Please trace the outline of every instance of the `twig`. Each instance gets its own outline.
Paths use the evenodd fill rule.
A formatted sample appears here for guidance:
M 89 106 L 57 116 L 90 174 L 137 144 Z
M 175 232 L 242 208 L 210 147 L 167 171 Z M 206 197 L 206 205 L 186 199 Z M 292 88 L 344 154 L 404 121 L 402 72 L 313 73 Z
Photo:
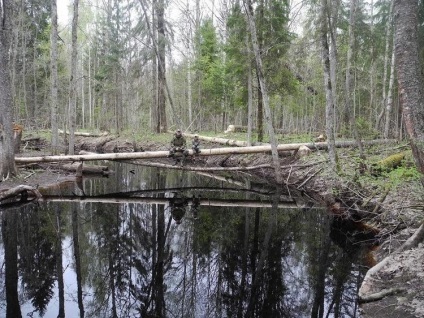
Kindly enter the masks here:
M 297 185 L 297 189 L 299 189 L 303 186 L 313 177 L 321 171 L 322 171 L 322 168 L 319 169 L 308 177 L 305 181 L 303 181 L 298 187 Z

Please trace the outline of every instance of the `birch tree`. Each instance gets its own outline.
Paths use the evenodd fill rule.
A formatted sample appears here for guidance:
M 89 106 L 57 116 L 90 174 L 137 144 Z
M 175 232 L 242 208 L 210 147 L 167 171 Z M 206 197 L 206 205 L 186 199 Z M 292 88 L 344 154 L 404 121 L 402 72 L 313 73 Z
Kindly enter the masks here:
M 14 151 L 12 127 L 12 120 L 13 106 L 12 91 L 10 75 L 10 47 L 13 34 L 13 18 L 15 2 L 14 0 L 4 0 L 0 2 L 0 177 L 3 179 L 15 174 L 16 172 L 16 168 L 14 158 Z

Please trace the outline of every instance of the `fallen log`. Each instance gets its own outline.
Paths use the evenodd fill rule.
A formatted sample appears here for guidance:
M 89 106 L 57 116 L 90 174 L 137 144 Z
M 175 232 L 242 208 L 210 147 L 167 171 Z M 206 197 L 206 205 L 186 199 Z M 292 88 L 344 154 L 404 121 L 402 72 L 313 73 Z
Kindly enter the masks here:
M 245 141 L 234 140 L 230 139 L 217 137 L 213 137 L 203 136 L 197 135 L 200 140 L 226 145 L 231 146 L 244 147 L 248 146 L 247 142 Z M 184 133 L 183 135 L 186 137 L 194 138 L 195 134 Z
M 379 175 L 383 172 L 390 172 L 390 171 L 395 169 L 401 165 L 406 156 L 407 152 L 405 151 L 406 152 L 402 152 L 394 154 L 393 154 L 383 159 L 372 165 L 371 169 L 371 173 L 374 175 L 378 176 Z
M 71 163 L 60 165 L 59 168 L 66 171 L 73 172 L 77 172 L 81 174 L 94 174 L 109 175 L 111 172 L 108 166 L 87 165 L 79 162 L 74 162 L 76 163 Z
M 412 236 L 407 239 L 404 243 L 391 254 L 387 256 L 380 262 L 368 270 L 365 276 L 360 288 L 358 292 L 358 298 L 359 302 L 367 302 L 371 301 L 370 299 L 374 300 L 374 295 L 379 292 L 374 291 L 374 281 L 378 280 L 379 274 L 389 262 L 393 261 L 395 255 L 397 255 L 405 251 L 416 247 L 420 243 L 424 240 L 424 223 L 422 223 Z M 384 296 L 389 294 L 383 294 Z M 382 298 L 378 298 L 377 300 Z
M 110 133 L 106 132 L 97 133 L 91 132 L 74 132 L 75 137 L 76 136 L 91 137 L 100 137 L 108 135 Z M 59 134 L 69 134 L 69 131 L 65 131 L 58 129 Z
M 77 161 L 110 160 L 148 159 L 157 158 L 165 158 L 169 157 L 169 151 L 147 151 L 145 152 L 121 153 L 90 154 L 88 155 L 69 155 L 49 156 L 27 157 L 15 157 L 15 162 L 18 164 L 40 162 L 54 162 Z M 234 154 L 242 154 L 271 152 L 271 145 L 264 145 L 262 146 L 240 147 L 214 148 L 210 149 L 203 149 L 195 156 L 231 155 Z M 301 146 L 305 146 L 312 149 L 327 149 L 327 142 L 321 142 L 319 143 L 303 143 L 281 144 L 276 147 L 278 151 L 296 150 Z M 342 142 L 336 142 L 336 147 L 352 147 L 356 146 L 356 141 L 344 141 Z M 377 140 L 375 141 L 363 142 L 368 144 L 387 143 L 387 140 Z M 187 150 L 189 155 L 194 155 L 193 150 Z

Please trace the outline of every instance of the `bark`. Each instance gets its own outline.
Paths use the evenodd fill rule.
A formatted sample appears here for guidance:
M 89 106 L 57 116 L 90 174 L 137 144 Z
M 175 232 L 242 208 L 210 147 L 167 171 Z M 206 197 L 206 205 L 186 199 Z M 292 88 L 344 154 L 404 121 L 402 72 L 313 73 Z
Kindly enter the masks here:
M 349 44 L 347 56 L 346 77 L 346 83 L 345 81 L 346 88 L 344 116 L 345 128 L 349 128 L 349 124 L 352 129 L 354 137 L 359 149 L 361 162 L 360 163 L 360 171 L 364 171 L 365 167 L 365 160 L 366 160 L 363 147 L 358 131 L 356 123 L 355 108 L 353 98 L 354 85 L 353 81 L 352 76 L 353 71 L 351 66 L 354 58 L 356 49 L 355 42 L 355 26 L 356 20 L 357 0 L 351 0 L 350 8 L 349 29 Z
M 115 153 L 80 155 L 49 156 L 29 157 L 19 157 L 15 158 L 16 163 L 55 162 L 78 161 L 107 160 L 149 159 L 156 158 L 167 158 L 169 155 L 169 151 L 152 151 L 148 152 Z M 201 152 L 195 156 L 207 156 L 218 155 L 239 154 L 272 152 L 272 145 L 261 145 L 263 146 L 239 147 L 215 148 L 209 149 L 201 149 Z M 326 149 L 329 147 L 328 142 L 310 143 L 302 143 L 284 144 L 276 145 L 276 150 L 279 151 L 298 150 L 302 145 L 312 149 Z M 356 141 L 341 141 L 334 144 L 337 147 L 352 147 L 356 146 Z M 375 140 L 365 142 L 363 143 L 368 145 L 383 144 L 393 142 L 393 140 Z M 189 155 L 194 155 L 193 150 L 187 150 Z
M 386 24 L 385 29 L 385 45 L 384 64 L 383 69 L 382 90 L 381 111 L 376 120 L 376 129 L 379 129 L 380 125 L 380 123 L 384 115 L 386 104 L 386 89 L 387 75 L 388 69 L 387 71 L 389 56 L 389 52 L 390 36 L 392 27 L 392 20 L 393 19 L 389 18 Z M 392 2 L 390 8 L 389 17 L 391 17 L 392 16 L 393 8 L 394 1 L 392 0 Z M 393 49 L 394 51 L 394 46 Z
M 11 42 L 13 34 L 14 8 L 14 0 L 4 0 L 0 6 L 0 178 L 3 179 L 16 174 L 16 168 L 14 160 L 14 147 L 12 129 L 13 106 L 12 91 L 10 73 L 10 56 Z
M 154 36 L 154 34 L 149 23 L 149 21 L 146 9 L 144 2 L 144 0 L 139 0 L 141 6 L 146 20 L 146 24 L 148 28 L 149 35 L 153 43 L 153 45 L 157 59 L 158 63 L 158 68 L 162 69 L 163 71 L 162 73 L 164 81 L 164 86 L 166 90 L 169 103 L 174 117 L 175 117 L 176 121 L 179 126 L 182 126 L 182 122 L 175 110 L 172 97 L 171 92 L 167 83 L 165 70 L 165 66 L 160 63 L 159 55 L 158 42 Z M 166 132 L 166 129 L 162 130 Z
M 213 137 L 203 136 L 198 135 L 199 139 L 202 140 L 211 142 L 215 143 L 224 144 L 229 146 L 233 146 L 244 147 L 249 145 L 248 142 L 229 139 L 217 137 Z M 185 133 L 183 134 L 185 137 L 194 138 L 195 135 L 194 134 Z
M 394 81 L 395 75 L 394 77 L 395 59 L 395 54 L 394 49 L 392 53 L 391 64 L 391 68 L 387 98 L 385 113 L 385 119 L 384 138 L 388 139 L 387 138 L 389 137 L 390 123 L 390 118 L 393 102 L 393 87 Z
M 401 106 L 406 130 L 409 135 L 412 150 L 417 167 L 420 172 L 424 175 L 424 82 L 419 58 L 418 35 L 418 0 L 395 0 L 394 5 L 395 33 L 395 55 Z M 424 176 L 420 179 L 424 185 Z
M 158 63 L 157 58 L 152 58 L 152 76 L 153 84 L 152 82 L 153 87 L 152 98 L 153 98 L 151 108 L 151 128 L 153 132 L 158 132 L 158 127 L 157 123 L 159 122 L 158 93 Z M 151 5 L 152 11 L 151 15 L 152 17 L 152 32 L 151 36 L 152 46 L 156 45 L 157 41 L 157 28 L 155 27 L 156 23 L 156 14 L 157 0 L 153 0 Z M 145 23 L 149 23 L 148 21 Z
M 109 133 L 106 131 L 101 133 L 89 132 L 80 132 L 74 131 L 74 136 L 92 137 L 100 137 L 107 136 Z M 70 131 L 66 131 L 58 129 L 60 130 L 57 131 L 61 134 L 70 134 Z M 53 131 L 52 132 L 53 134 Z
M 158 112 L 159 118 L 156 131 L 159 133 L 162 132 L 167 131 L 167 127 L 165 91 L 166 78 L 165 77 L 166 71 L 165 56 L 166 52 L 165 21 L 164 12 L 165 14 L 165 0 L 158 0 L 156 9 L 157 21 L 158 45 L 157 47 L 158 51 L 157 57 L 158 61 L 158 68 L 157 72 L 158 76 Z
M 77 96 L 76 89 L 77 53 L 77 38 L 78 16 L 78 10 L 79 0 L 74 0 L 73 7 L 72 33 L 71 64 L 71 72 L 69 84 L 69 118 L 68 122 L 70 134 L 69 133 L 69 138 L 68 153 L 72 155 L 74 154 L 75 139 L 76 121 L 76 100 Z
M 58 51 L 57 41 L 58 37 L 58 31 L 57 0 L 51 0 L 51 11 L 52 9 L 51 17 L 52 21 L 51 32 L 51 93 L 50 105 L 51 113 L 51 125 L 52 135 L 51 139 L 52 147 L 52 155 L 57 155 L 58 153 L 59 140 L 58 133 L 58 73 L 57 69 Z
M 82 174 L 98 174 L 106 176 L 110 174 L 111 172 L 108 167 L 109 166 L 86 165 L 79 162 L 75 163 L 71 163 L 62 165 L 60 165 L 60 169 L 62 169 L 66 171 L 75 172 L 80 172 L 82 176 Z
M 247 0 L 245 10 L 248 20 L 249 27 L 251 39 L 253 50 L 255 56 L 258 76 L 262 98 L 265 114 L 265 120 L 267 125 L 271 146 L 273 165 L 275 170 L 276 178 L 278 183 L 282 183 L 282 176 L 279 161 L 277 146 L 277 142 L 274 131 L 271 112 L 269 104 L 269 99 L 267 86 L 266 81 L 264 74 L 264 69 L 260 53 L 258 41 L 256 28 L 251 12 L 251 4 L 250 0 Z
M 252 144 L 253 119 L 253 95 L 252 74 L 252 69 L 250 61 L 251 59 L 251 51 L 250 49 L 248 36 L 246 34 L 246 47 L 248 51 L 248 77 L 247 81 L 248 93 L 248 117 L 247 138 L 247 146 L 251 146 Z
M 346 65 L 345 84 L 345 96 L 344 119 L 344 124 L 346 129 L 349 129 L 349 125 L 351 124 L 351 117 L 355 114 L 352 110 L 353 104 L 353 90 L 354 86 L 352 80 L 352 66 L 353 55 L 355 48 L 355 37 L 354 33 L 355 27 L 355 23 L 357 4 L 357 0 L 350 0 L 350 7 L 349 30 L 349 43 L 348 48 Z

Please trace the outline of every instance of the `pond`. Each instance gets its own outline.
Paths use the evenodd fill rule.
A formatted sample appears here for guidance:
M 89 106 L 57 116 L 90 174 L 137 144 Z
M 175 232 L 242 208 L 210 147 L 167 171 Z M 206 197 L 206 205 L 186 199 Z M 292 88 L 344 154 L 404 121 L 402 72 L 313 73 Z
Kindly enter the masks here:
M 357 291 L 367 268 L 366 257 L 372 245 L 372 237 L 362 236 L 344 220 L 331 216 L 326 209 L 282 193 L 264 184 L 254 184 L 240 175 L 236 180 L 205 173 L 195 173 L 178 170 L 169 170 L 114 163 L 112 169 L 116 172 L 108 178 L 87 178 L 51 189 L 45 196 L 45 202 L 27 204 L 20 209 L 2 207 L 1 266 L 1 282 L 0 317 L 6 317 L 6 304 L 9 312 L 8 317 L 58 317 L 58 312 L 71 317 L 334 317 L 354 317 L 358 315 Z

